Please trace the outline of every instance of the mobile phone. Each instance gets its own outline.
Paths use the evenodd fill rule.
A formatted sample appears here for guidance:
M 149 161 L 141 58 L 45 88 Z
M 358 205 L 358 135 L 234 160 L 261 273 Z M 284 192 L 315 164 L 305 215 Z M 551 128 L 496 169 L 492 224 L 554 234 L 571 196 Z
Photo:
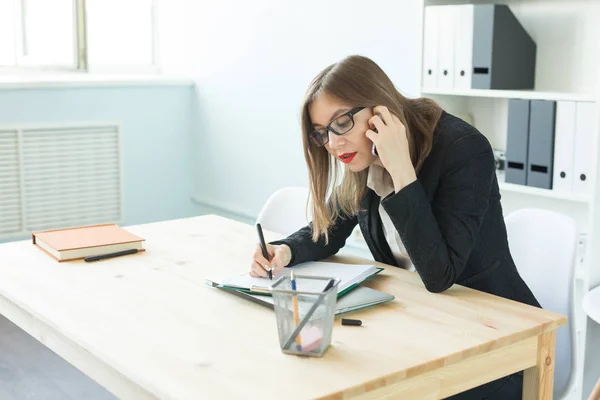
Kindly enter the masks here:
M 372 154 L 377 157 L 378 157 L 378 153 L 375 145 L 373 142 L 372 147 Z M 378 133 L 377 129 L 374 127 L 373 126 L 372 130 L 377 133 Z M 377 114 L 382 121 L 384 120 L 380 114 Z

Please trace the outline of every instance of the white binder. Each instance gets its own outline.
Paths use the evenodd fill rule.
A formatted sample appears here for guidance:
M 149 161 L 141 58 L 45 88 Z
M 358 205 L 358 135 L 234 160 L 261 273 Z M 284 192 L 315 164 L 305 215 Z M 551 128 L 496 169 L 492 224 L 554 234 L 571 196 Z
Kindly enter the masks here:
M 595 157 L 595 152 L 594 139 L 596 132 L 596 124 L 595 103 L 591 102 L 578 102 L 576 108 L 576 127 L 574 151 L 574 167 L 573 192 L 579 194 L 588 195 L 592 195 L 593 175 L 593 161 Z
M 574 148 L 575 142 L 576 118 L 577 103 L 573 101 L 557 101 L 555 132 L 553 180 L 552 185 L 553 190 L 562 193 L 571 193 L 573 189 Z
M 455 18 L 455 52 L 454 75 L 454 88 L 461 90 L 467 89 L 471 89 L 472 69 L 473 37 L 474 5 L 470 4 L 456 5 Z
M 438 27 L 438 36 L 438 88 L 447 89 L 454 89 L 454 84 L 455 32 L 458 7 L 453 5 L 439 6 L 438 16 L 439 20 Z
M 424 88 L 433 89 L 438 87 L 438 42 L 439 38 L 438 34 L 439 18 L 442 6 L 426 6 L 424 12 L 423 56 L 422 86 Z

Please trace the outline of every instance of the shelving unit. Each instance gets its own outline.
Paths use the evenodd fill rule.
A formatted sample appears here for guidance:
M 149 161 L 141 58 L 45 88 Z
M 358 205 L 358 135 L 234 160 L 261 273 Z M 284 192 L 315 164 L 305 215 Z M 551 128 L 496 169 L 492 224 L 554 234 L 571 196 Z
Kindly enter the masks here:
M 420 95 L 435 99 L 448 112 L 466 119 L 487 137 L 494 149 L 506 150 L 509 99 L 549 100 L 599 103 L 599 90 L 600 47 L 597 39 L 600 35 L 600 29 L 595 16 L 600 15 L 600 3 L 583 0 L 500 0 L 496 1 L 474 0 L 424 0 L 424 7 L 432 5 L 483 4 L 506 4 L 536 44 L 535 86 L 533 90 L 497 90 L 453 88 L 424 86 Z M 594 185 L 594 191 L 588 195 L 566 193 L 504 182 L 503 171 L 499 171 L 499 185 L 503 196 L 518 197 L 519 201 L 508 201 L 504 210 L 506 214 L 513 211 L 538 200 L 540 205 L 574 217 L 578 222 L 581 233 L 592 235 L 590 229 L 598 224 L 592 223 L 596 215 L 593 202 L 598 185 Z M 600 267 L 598 272 L 588 270 L 579 275 L 600 282 Z M 425 7 L 422 16 L 425 26 Z M 594 181 L 599 178 L 594 170 Z M 425 81 L 422 69 L 421 83 Z M 596 147 L 600 146 L 600 141 L 596 140 Z M 423 48 L 423 59 L 427 51 Z M 585 207 L 585 217 L 581 214 Z
M 591 202 L 591 198 L 587 196 L 574 194 L 568 194 L 557 192 L 550 190 L 515 184 L 505 182 L 505 176 L 504 171 L 497 171 L 498 182 L 501 191 L 507 193 L 517 193 L 532 196 L 540 197 L 557 200 L 578 203 L 588 206 Z
M 422 89 L 422 94 L 426 96 L 450 96 L 467 97 L 486 98 L 509 99 L 513 98 L 518 99 L 543 100 L 569 101 L 596 102 L 595 95 L 591 94 L 581 93 L 555 92 L 550 92 L 531 90 L 497 90 L 467 89 L 458 90 L 450 89 L 428 89 Z
M 447 111 L 468 121 L 486 136 L 494 149 L 505 150 L 508 125 L 508 105 L 510 99 L 547 100 L 595 103 L 597 112 L 594 129 L 594 166 L 591 170 L 592 191 L 586 195 L 559 192 L 551 189 L 543 189 L 504 182 L 504 171 L 498 171 L 498 181 L 502 197 L 502 206 L 505 215 L 522 208 L 533 207 L 550 209 L 570 216 L 576 220 L 584 244 L 578 251 L 575 278 L 574 296 L 576 303 L 592 287 L 600 284 L 600 203 L 596 199 L 600 194 L 600 89 L 600 24 L 596 23 L 600 12 L 600 2 L 582 0 L 423 0 L 423 55 L 420 81 L 425 82 L 425 60 L 427 56 L 425 45 L 425 7 L 431 5 L 484 4 L 506 4 L 536 44 L 535 84 L 533 90 L 493 90 L 437 87 L 423 84 L 421 96 L 433 98 Z M 576 390 L 568 395 L 568 399 L 582 399 L 584 366 L 583 354 L 589 352 L 588 359 L 599 359 L 598 341 L 588 334 L 586 319 L 581 307 L 577 307 L 574 324 L 577 330 L 579 360 Z M 456 71 L 463 69 L 453 66 Z

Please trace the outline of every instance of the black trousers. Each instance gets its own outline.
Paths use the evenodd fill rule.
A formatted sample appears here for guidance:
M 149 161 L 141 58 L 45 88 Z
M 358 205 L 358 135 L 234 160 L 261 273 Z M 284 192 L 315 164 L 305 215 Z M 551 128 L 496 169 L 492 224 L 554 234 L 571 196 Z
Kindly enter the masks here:
M 447 398 L 446 400 L 522 400 L 523 376 L 523 371 L 499 379 Z

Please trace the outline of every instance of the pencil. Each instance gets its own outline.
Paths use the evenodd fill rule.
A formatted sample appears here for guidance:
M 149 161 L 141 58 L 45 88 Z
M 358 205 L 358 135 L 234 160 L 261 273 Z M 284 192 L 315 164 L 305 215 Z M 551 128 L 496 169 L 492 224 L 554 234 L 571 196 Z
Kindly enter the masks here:
M 292 298 L 293 313 L 294 321 L 294 327 L 298 326 L 300 322 L 299 318 L 298 303 L 297 295 L 293 293 Z M 290 277 L 291 283 L 291 287 L 292 291 L 297 291 L 295 276 L 292 270 Z M 296 338 L 296 347 L 298 351 L 302 351 L 301 342 L 301 337 L 299 332 Z

